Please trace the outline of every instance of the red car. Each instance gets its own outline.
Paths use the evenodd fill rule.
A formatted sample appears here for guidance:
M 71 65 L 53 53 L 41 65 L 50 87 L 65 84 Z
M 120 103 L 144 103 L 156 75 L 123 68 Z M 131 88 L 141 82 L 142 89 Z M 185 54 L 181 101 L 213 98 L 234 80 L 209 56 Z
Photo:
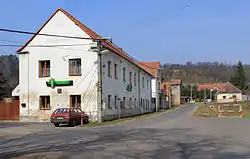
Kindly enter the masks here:
M 81 119 L 84 124 L 85 124 L 89 122 L 89 116 L 82 111 L 78 108 L 59 108 L 55 110 L 51 116 L 51 123 L 53 123 L 57 128 L 59 125 L 60 124 L 69 124 L 70 126 L 74 126 L 78 124 L 81 124 Z

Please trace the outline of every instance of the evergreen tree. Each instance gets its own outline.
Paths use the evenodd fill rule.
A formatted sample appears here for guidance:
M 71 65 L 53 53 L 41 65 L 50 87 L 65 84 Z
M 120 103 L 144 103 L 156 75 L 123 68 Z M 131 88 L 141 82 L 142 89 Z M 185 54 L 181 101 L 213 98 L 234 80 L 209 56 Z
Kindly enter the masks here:
M 242 64 L 240 60 L 236 66 L 235 71 L 235 72 L 233 76 L 231 76 L 230 82 L 238 88 L 242 90 L 244 89 L 246 82 L 246 77 L 244 69 Z

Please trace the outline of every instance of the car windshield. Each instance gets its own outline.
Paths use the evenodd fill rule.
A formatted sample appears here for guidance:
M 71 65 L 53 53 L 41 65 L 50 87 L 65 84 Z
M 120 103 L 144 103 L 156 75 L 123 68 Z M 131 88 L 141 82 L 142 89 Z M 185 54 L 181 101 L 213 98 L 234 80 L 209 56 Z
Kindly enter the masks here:
M 66 108 L 62 108 L 55 110 L 56 111 L 52 114 L 67 114 L 68 113 L 68 109 Z

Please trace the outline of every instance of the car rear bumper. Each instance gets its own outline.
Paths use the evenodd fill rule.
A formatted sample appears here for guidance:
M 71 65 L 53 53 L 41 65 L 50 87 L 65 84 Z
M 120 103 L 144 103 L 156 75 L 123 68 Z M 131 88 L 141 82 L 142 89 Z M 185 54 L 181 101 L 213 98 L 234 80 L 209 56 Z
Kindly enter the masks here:
M 70 122 L 70 120 L 68 119 L 51 119 L 51 123 L 65 124 Z

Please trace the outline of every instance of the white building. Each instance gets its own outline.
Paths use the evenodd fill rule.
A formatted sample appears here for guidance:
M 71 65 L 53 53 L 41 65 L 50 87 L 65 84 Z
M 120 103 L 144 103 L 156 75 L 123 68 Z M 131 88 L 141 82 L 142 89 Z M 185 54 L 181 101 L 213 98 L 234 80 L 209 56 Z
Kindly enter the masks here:
M 164 93 L 165 92 L 161 90 L 165 88 L 161 88 L 162 81 L 162 77 L 160 65 L 160 62 L 156 61 L 158 62 L 138 62 L 139 65 L 150 73 L 153 77 L 151 80 L 152 98 L 152 105 L 153 109 L 156 109 L 156 105 L 158 109 L 161 108 L 167 108 L 166 102 L 166 98 Z
M 20 120 L 48 120 L 51 114 L 56 108 L 63 107 L 79 107 L 87 113 L 93 121 L 102 120 L 144 113 L 152 111 L 151 104 L 151 74 L 141 67 L 119 48 L 115 47 L 112 43 L 102 40 L 101 45 L 104 50 L 101 52 L 102 64 L 100 68 L 100 63 L 97 52 L 92 47 L 97 45 L 93 40 L 101 37 L 95 33 L 62 9 L 58 9 L 27 43 L 17 51 L 19 58 L 19 85 L 12 92 L 13 96 L 19 96 L 20 100 Z M 70 38 L 51 36 L 45 36 L 40 34 L 48 34 L 79 37 L 82 38 Z M 102 97 L 100 92 L 99 85 L 101 76 L 102 78 Z M 102 68 L 102 77 L 99 69 Z M 103 104 L 101 104 L 101 96 L 103 99 Z

